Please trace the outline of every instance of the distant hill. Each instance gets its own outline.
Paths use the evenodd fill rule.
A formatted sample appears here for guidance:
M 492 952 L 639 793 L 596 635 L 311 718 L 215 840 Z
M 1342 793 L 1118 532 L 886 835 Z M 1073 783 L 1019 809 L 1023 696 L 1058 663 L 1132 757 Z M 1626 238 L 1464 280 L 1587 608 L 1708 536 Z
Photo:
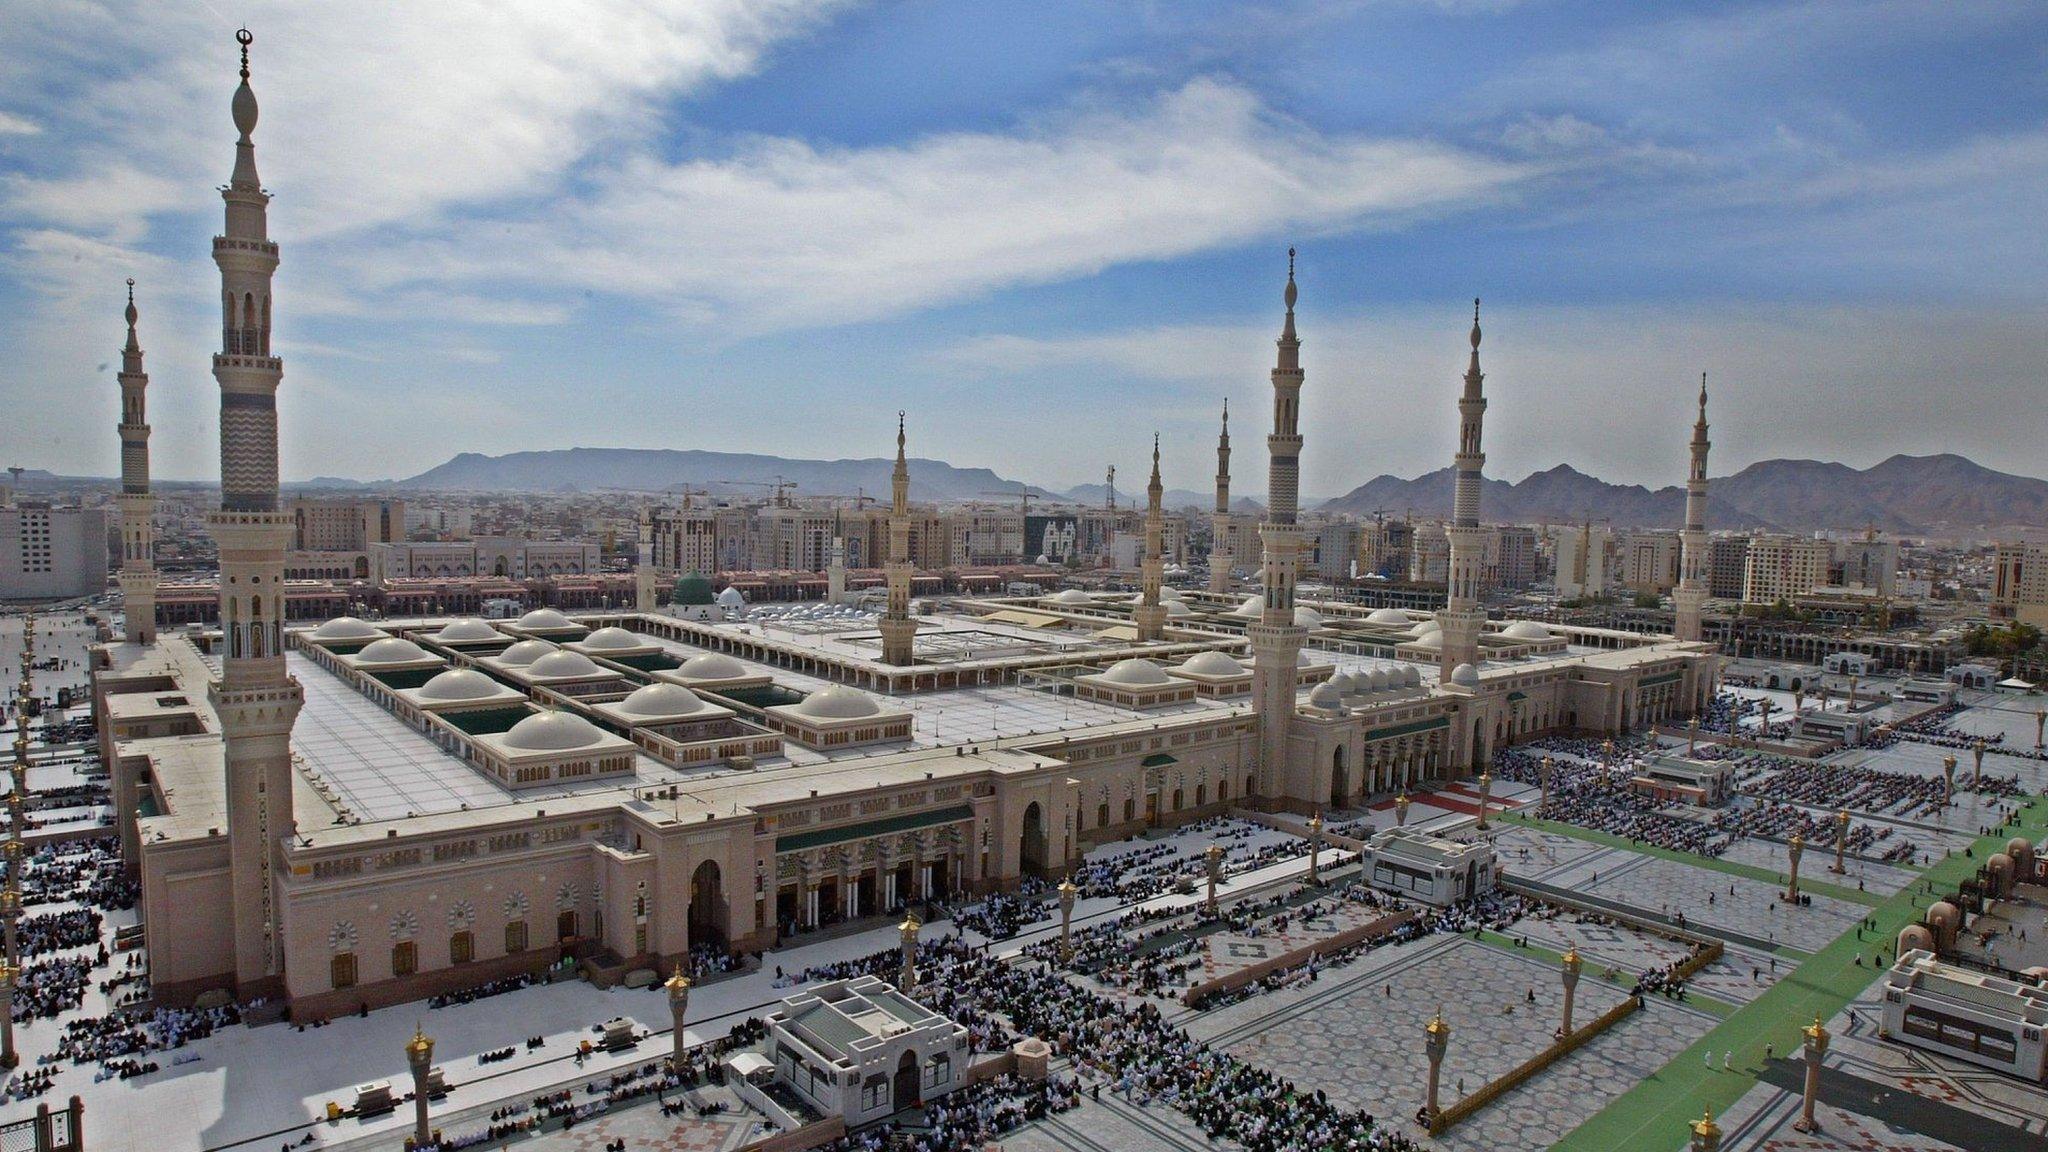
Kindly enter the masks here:
M 1213 509 L 1215 492 L 1167 488 L 1162 492 L 1162 507 L 1168 510 L 1178 510 L 1191 507 L 1207 512 Z M 1082 485 L 1067 489 L 1061 495 L 1065 500 L 1087 507 L 1100 507 L 1105 504 L 1106 486 L 1098 483 Z M 1145 486 L 1142 478 L 1135 490 L 1118 485 L 1117 496 L 1119 507 L 1143 507 L 1146 500 Z M 1235 497 L 1231 505 L 1233 511 L 1252 514 L 1264 513 L 1266 505 L 1246 497 Z
M 1782 459 L 1763 461 L 1711 482 L 1708 523 L 1714 528 L 1755 528 L 1799 532 L 1872 526 L 1887 532 L 1931 535 L 1997 532 L 2004 529 L 2048 527 L 2048 481 L 1996 472 L 1957 455 L 1896 456 L 1862 471 L 1838 463 Z M 1640 485 L 1612 485 L 1563 464 L 1513 483 L 1487 479 L 1482 496 L 1483 517 L 1490 522 L 1567 521 L 1589 517 L 1623 527 L 1675 527 L 1682 520 L 1684 492 L 1677 484 L 1653 491 Z M 1453 472 L 1446 468 L 1407 480 L 1383 474 L 1322 507 L 1368 517 L 1377 509 L 1435 519 L 1450 514 Z
M 724 495 L 763 495 L 777 478 L 795 482 L 797 495 L 865 495 L 888 499 L 894 458 L 803 460 L 764 455 L 685 450 L 574 448 L 490 456 L 466 452 L 424 473 L 395 483 L 401 489 L 554 492 L 613 490 L 654 491 L 686 485 Z M 959 468 L 941 461 L 915 458 L 909 461 L 913 497 L 922 500 L 966 500 L 1027 489 L 1046 498 L 1055 494 L 1000 477 L 987 468 Z

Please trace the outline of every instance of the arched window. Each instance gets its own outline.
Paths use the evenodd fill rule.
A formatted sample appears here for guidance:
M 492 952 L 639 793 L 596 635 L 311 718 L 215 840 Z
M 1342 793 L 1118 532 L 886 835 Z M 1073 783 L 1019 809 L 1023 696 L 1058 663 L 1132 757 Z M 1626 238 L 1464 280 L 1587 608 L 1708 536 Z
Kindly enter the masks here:
M 340 952 L 331 957 L 330 974 L 331 986 L 336 989 L 352 987 L 357 983 L 357 966 L 356 957 L 353 952 Z
M 452 964 L 466 964 L 474 958 L 474 934 L 468 930 L 461 930 L 451 934 L 449 950 Z
M 508 922 L 505 927 L 505 951 L 509 954 L 521 953 L 528 948 L 528 926 L 524 919 Z
M 557 919 L 557 930 L 558 940 L 567 940 L 577 935 L 578 920 L 577 914 L 573 909 L 560 912 Z
M 394 977 L 402 977 L 414 974 L 417 970 L 417 949 L 414 941 L 407 940 L 396 943 L 392 950 L 392 973 Z
M 1219 780 L 1218 791 L 1218 798 L 1219 802 L 1228 800 L 1230 795 L 1230 786 L 1227 779 Z
M 1126 798 L 1123 807 L 1123 820 L 1127 823 L 1135 819 L 1135 799 Z
M 1097 828 L 1107 827 L 1110 822 L 1110 808 L 1107 802 L 1103 802 L 1098 806 L 1097 815 Z

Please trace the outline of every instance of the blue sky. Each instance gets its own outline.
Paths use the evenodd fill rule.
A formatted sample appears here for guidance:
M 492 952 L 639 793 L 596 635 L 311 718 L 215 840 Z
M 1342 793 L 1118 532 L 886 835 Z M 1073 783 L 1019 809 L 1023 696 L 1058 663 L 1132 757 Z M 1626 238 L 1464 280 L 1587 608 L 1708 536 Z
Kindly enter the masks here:
M 1716 473 L 1783 454 L 1870 464 L 1895 452 L 1958 451 L 2005 469 L 2040 474 L 2048 168 L 2048 8 L 2036 3 L 1609 3 L 1376 0 L 1332 4 L 881 3 L 708 0 L 647 10 L 631 3 L 298 5 L 162 2 L 20 6 L 0 50 L 0 401 L 13 414 L 4 462 L 111 475 L 122 279 L 139 279 L 158 475 L 215 475 L 211 237 L 232 152 L 233 25 L 253 29 L 259 167 L 275 194 L 285 475 L 408 476 L 457 453 L 600 445 L 724 449 L 835 457 L 886 454 L 894 409 L 909 409 L 915 451 L 1058 486 L 1141 469 L 1151 430 L 1163 432 L 1168 485 L 1205 486 L 1220 402 L 1235 402 L 1239 487 L 1256 492 L 1286 247 L 1300 247 L 1306 490 L 1332 496 L 1385 471 L 1409 476 L 1448 462 L 1471 297 L 1486 297 L 1489 473 L 1513 479 L 1563 461 L 1610 479 L 1660 485 L 1680 480 L 1698 372 L 1713 377 Z

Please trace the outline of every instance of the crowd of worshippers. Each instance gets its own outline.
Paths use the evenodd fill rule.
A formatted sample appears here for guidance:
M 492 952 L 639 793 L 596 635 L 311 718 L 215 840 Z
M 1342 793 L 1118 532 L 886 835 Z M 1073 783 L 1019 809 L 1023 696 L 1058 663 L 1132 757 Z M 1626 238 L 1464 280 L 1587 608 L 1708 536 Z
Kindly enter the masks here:
M 532 986 L 536 981 L 532 974 L 521 973 L 495 979 L 467 988 L 431 996 L 428 1000 L 428 1008 L 435 1009 L 465 1004 L 516 991 Z
M 17 926 L 18 949 L 22 957 L 33 957 L 54 952 L 100 944 L 104 916 L 95 908 L 76 908 L 58 912 L 48 912 L 22 917 Z
M 25 858 L 21 883 L 23 908 L 32 908 L 48 904 L 75 902 L 106 911 L 126 911 L 139 902 L 140 884 L 126 877 L 118 855 L 118 842 L 113 836 L 97 838 L 45 844 Z
M 1632 771 L 1619 747 L 1614 762 L 1607 762 L 1597 744 L 1590 749 L 1579 748 L 1583 741 L 1552 739 L 1496 751 L 1493 770 L 1495 777 L 1533 785 L 1539 782 L 1540 760 L 1546 754 L 1554 757 L 1547 801 L 1538 805 L 1537 816 L 1623 837 L 1635 843 L 1712 857 L 1725 853 L 1733 836 L 1711 822 L 1665 814 L 1666 802 L 1628 786 Z
M 1981 741 L 1991 753 L 2039 761 L 2048 759 L 2048 750 L 2006 746 L 2006 735 L 2003 731 L 1985 735 L 1967 732 L 1945 723 L 1949 718 L 1964 709 L 1962 705 L 1946 705 L 1932 713 L 1923 715 L 1894 728 L 1894 738 L 1965 752 L 1973 751 Z M 2011 790 L 2000 795 L 2017 795 L 2020 789 L 2015 776 L 2010 786 Z M 1992 778 L 1987 774 L 1987 785 Z
M 908 1152 L 951 1152 L 963 1149 L 982 1149 L 1021 1126 L 1076 1107 L 1083 1096 L 1076 1078 L 1055 1075 L 1039 1082 L 1007 1074 L 953 1092 L 923 1105 L 923 1120 L 918 1131 L 901 1130 L 891 1121 L 821 1146 L 827 1152 L 879 1152 L 884 1149 Z
M 1054 887 L 1042 878 L 1026 875 L 1017 892 L 993 894 L 976 904 L 953 913 L 952 919 L 957 926 L 974 931 L 991 940 L 1008 939 L 1026 927 L 1048 920 L 1055 912 L 1055 903 L 1048 898 Z
M 1747 771 L 1737 779 L 1742 792 L 1753 797 L 1833 809 L 1845 808 L 1910 817 L 1928 817 L 1940 813 L 1945 785 L 1942 777 L 1903 772 L 1890 772 L 1863 766 L 1820 764 L 1775 757 L 1746 760 L 1744 768 L 1755 767 L 1754 775 Z M 2016 777 L 2002 777 L 1986 772 L 1980 794 L 2010 800 L 2020 793 Z M 1957 793 L 1977 790 L 1973 772 L 1958 771 L 1954 786 Z
M 654 1096 L 665 1115 L 675 1115 L 665 1096 L 670 1091 L 687 1091 L 708 1084 L 724 1084 L 724 1073 L 719 1060 L 731 1052 L 756 1045 L 766 1036 L 766 1023 L 759 1017 L 747 1017 L 724 1037 L 688 1049 L 680 1068 L 665 1058 L 595 1078 L 578 1088 L 566 1088 L 492 1110 L 484 1127 L 461 1133 L 443 1135 L 439 1143 L 426 1145 L 414 1152 L 448 1152 L 511 1139 L 555 1127 L 566 1133 L 580 1123 L 634 1101 Z
M 93 1063 L 107 1064 L 128 1057 L 175 1050 L 240 1021 L 239 1010 L 232 1004 L 214 1008 L 158 1008 L 144 1014 L 132 1011 L 101 1017 L 66 1020 L 56 1051 L 41 1058 L 45 1063 L 66 1060 L 78 1065 Z
M 689 953 L 688 968 L 689 974 L 693 980 L 701 981 L 710 975 L 735 971 L 741 962 L 732 952 L 713 943 L 699 943 L 692 946 Z
M 1290 1081 L 1197 1042 L 1166 1021 L 1150 1001 L 1130 1008 L 1067 981 L 1059 972 L 1035 963 L 1001 964 L 954 938 L 920 948 L 920 970 L 932 987 L 948 987 L 1009 1021 L 1018 1033 L 1045 1039 L 1059 1055 L 1073 1058 L 1077 1087 L 1090 1093 L 1116 1092 L 1138 1106 L 1156 1102 L 1184 1113 L 1214 1140 L 1229 1140 L 1253 1152 L 1313 1149 L 1341 1152 L 1415 1149 L 1413 1142 L 1380 1126 L 1370 1113 L 1340 1109 L 1322 1093 L 1301 1091 Z M 986 1140 L 963 1132 L 950 1143 L 925 1143 L 926 1152 L 949 1152 L 985 1146 Z

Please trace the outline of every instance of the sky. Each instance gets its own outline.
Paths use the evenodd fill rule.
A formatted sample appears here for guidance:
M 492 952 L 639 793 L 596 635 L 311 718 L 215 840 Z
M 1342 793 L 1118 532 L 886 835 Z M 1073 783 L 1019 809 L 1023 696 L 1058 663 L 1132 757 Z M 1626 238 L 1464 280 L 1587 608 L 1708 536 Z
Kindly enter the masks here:
M 1055 487 L 1142 474 L 1156 429 L 1169 488 L 1208 486 L 1219 407 L 1232 402 L 1237 491 L 1259 493 L 1288 247 L 1299 249 L 1304 492 L 1333 497 L 1381 473 L 1410 476 L 1449 464 L 1473 298 L 1484 298 L 1488 474 L 1512 480 L 1562 462 L 1618 483 L 1681 483 L 1699 373 L 1709 372 L 1716 475 L 1781 455 L 1869 465 L 1895 453 L 1952 452 L 2034 476 L 2048 432 L 2048 6 L 2028 0 L 1772 3 L 1361 0 L 1309 3 L 696 0 L 692 3 L 43 2 L 6 4 L 0 83 L 0 463 L 112 476 L 125 278 L 137 279 L 157 476 L 217 477 L 217 277 L 209 252 L 233 155 L 234 28 L 250 27 L 258 163 L 273 200 L 283 476 L 408 477 L 456 455 L 589 446 L 717 449 L 824 458 L 887 456 L 903 408 L 915 453 Z

